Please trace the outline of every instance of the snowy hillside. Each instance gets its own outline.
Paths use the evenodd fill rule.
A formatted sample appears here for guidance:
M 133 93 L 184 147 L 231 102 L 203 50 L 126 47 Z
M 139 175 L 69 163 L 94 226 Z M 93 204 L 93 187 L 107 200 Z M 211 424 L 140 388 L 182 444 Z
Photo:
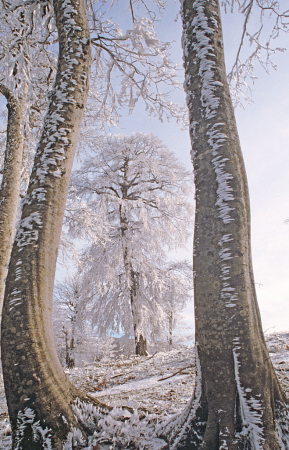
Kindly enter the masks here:
M 157 353 L 148 357 L 123 357 L 113 360 L 104 359 L 87 367 L 66 370 L 67 374 L 75 384 L 85 392 L 97 397 L 101 401 L 116 408 L 106 417 L 99 415 L 100 427 L 97 433 L 93 436 L 89 447 L 79 445 L 75 448 L 84 448 L 88 450 L 107 449 L 123 449 L 127 447 L 150 450 L 164 449 L 166 445 L 163 440 L 155 438 L 155 430 L 161 422 L 166 421 L 173 415 L 179 413 L 187 403 L 193 391 L 195 374 L 194 353 L 194 348 L 184 347 L 173 351 Z M 267 343 L 272 361 L 285 391 L 289 393 L 289 333 L 275 333 L 267 336 Z M 11 442 L 10 428 L 5 400 L 3 382 L 1 377 L 0 388 L 0 450 L 9 450 Z M 131 412 L 120 410 L 122 406 L 127 406 Z

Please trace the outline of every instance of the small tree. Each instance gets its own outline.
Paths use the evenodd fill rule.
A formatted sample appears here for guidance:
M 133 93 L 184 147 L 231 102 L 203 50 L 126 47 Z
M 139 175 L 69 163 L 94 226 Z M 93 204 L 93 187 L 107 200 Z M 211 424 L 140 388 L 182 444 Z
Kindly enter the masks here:
M 85 292 L 88 288 L 94 305 L 89 312 L 100 333 L 110 330 L 117 332 L 122 328 L 126 333 L 134 333 L 136 354 L 146 355 L 148 329 L 155 332 L 164 325 L 170 299 L 169 289 L 174 285 L 174 301 L 184 304 L 189 297 L 190 283 L 176 273 L 184 271 L 185 263 L 169 265 L 166 252 L 184 245 L 190 233 L 192 206 L 188 199 L 190 175 L 156 136 L 138 133 L 130 136 L 116 135 L 103 138 L 94 149 L 95 141 L 91 142 L 91 154 L 72 177 L 67 214 L 67 224 L 75 231 L 76 223 L 85 228 L 86 214 L 82 213 L 90 210 L 97 211 L 98 217 L 106 218 L 107 228 L 107 238 L 103 242 L 99 239 L 91 244 L 83 254 L 81 268 Z M 87 301 L 87 294 L 83 294 L 83 302 Z M 83 201 L 88 206 L 83 209 Z M 186 263 L 186 271 L 190 270 Z
M 61 334 L 65 341 L 65 362 L 67 367 L 71 368 L 75 367 L 75 356 L 74 352 L 77 339 L 77 325 L 83 323 L 79 319 L 80 314 L 79 307 L 79 302 L 81 286 L 77 279 L 72 278 L 64 283 L 60 283 L 56 286 L 55 293 L 54 305 L 57 305 L 55 314 L 54 315 L 57 324 L 58 334 L 61 327 Z

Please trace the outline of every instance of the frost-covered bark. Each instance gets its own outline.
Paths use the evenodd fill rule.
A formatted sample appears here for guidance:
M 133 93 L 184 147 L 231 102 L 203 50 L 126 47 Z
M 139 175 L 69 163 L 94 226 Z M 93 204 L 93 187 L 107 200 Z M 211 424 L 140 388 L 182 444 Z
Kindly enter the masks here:
M 0 311 L 2 307 L 5 285 L 5 280 L 7 273 L 7 269 L 10 257 L 14 233 L 20 187 L 23 150 L 23 137 L 21 133 L 21 124 L 23 117 L 26 96 L 24 91 L 23 96 L 17 101 L 13 94 L 13 92 L 4 85 L 0 83 L 0 93 L 5 96 L 7 103 L 8 114 L 6 146 L 0 193 L 0 288 Z
M 289 449 L 289 441 L 287 400 L 278 382 L 265 344 L 255 292 L 250 249 L 250 216 L 247 180 L 230 96 L 226 78 L 219 6 L 217 2 L 206 0 L 184 0 L 182 7 L 183 21 L 183 42 L 187 100 L 190 116 L 190 127 L 196 188 L 196 207 L 194 249 L 196 340 L 198 347 L 199 374 L 193 398 L 181 417 L 172 422 L 166 431 L 171 443 L 171 448 L 182 449 L 214 450 L 219 449 L 238 450 L 243 449 L 266 450 Z
M 59 37 L 59 54 L 57 74 L 53 89 L 50 94 L 48 111 L 46 115 L 20 222 L 12 252 L 7 279 L 3 310 L 2 327 L 2 356 L 4 383 L 12 429 L 13 449 L 62 449 L 63 443 L 72 428 L 85 432 L 72 407 L 77 397 L 89 401 L 67 380 L 57 357 L 54 342 L 52 326 L 52 297 L 56 260 L 71 169 L 87 96 L 90 65 L 90 40 L 84 0 L 54 0 L 54 8 Z
M 122 210 L 121 204 L 119 208 L 120 223 L 122 242 L 123 257 L 126 276 L 126 281 L 129 291 L 132 318 L 135 344 L 135 354 L 139 356 L 148 356 L 147 348 L 147 344 L 143 327 L 143 323 L 139 299 L 140 295 L 139 282 L 139 272 L 133 269 L 131 257 L 127 244 L 128 240 L 128 221 Z M 128 164 L 126 164 L 123 169 L 125 182 L 122 188 L 123 199 L 127 201 L 127 190 L 128 181 L 127 176 Z

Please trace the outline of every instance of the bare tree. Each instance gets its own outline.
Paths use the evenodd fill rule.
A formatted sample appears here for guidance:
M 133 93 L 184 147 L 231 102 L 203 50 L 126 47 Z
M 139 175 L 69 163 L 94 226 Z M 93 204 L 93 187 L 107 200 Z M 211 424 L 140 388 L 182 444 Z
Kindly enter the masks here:
M 277 379 L 265 344 L 256 297 L 252 267 L 250 243 L 250 221 L 249 198 L 246 175 L 225 70 L 220 12 L 218 3 L 205 0 L 185 0 L 182 6 L 183 28 L 183 44 L 185 64 L 187 98 L 190 117 L 190 127 L 196 188 L 196 206 L 194 248 L 194 267 L 195 277 L 194 286 L 198 375 L 194 395 L 182 416 L 171 423 L 166 430 L 173 449 L 227 449 L 232 450 L 253 449 L 276 450 L 289 448 L 288 413 L 288 401 Z
M 285 48 L 279 47 L 277 43 L 280 35 L 289 32 L 289 11 L 288 6 L 285 2 L 273 0 L 236 0 L 232 1 L 228 0 L 222 0 L 221 4 L 223 5 L 226 13 L 229 9 L 232 13 L 236 7 L 243 18 L 243 23 L 241 35 L 234 62 L 228 73 L 228 79 L 232 100 L 234 106 L 241 104 L 242 98 L 250 102 L 252 98 L 252 85 L 256 79 L 255 73 L 255 64 L 259 63 L 268 74 L 272 68 L 276 70 L 276 65 L 274 61 L 274 55 L 280 52 L 284 52 Z

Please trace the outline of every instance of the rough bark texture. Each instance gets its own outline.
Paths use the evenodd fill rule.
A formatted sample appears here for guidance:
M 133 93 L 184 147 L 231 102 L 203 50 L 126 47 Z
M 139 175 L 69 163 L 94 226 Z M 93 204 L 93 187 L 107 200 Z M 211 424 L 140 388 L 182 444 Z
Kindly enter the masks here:
M 278 382 L 265 344 L 255 292 L 250 249 L 250 216 L 248 187 L 232 104 L 226 78 L 219 6 L 217 2 L 209 0 L 183 0 L 183 41 L 187 99 L 190 117 L 190 128 L 196 189 L 196 207 L 194 249 L 196 340 L 198 347 L 198 377 L 194 396 L 184 413 L 167 427 L 166 432 L 171 444 L 171 448 L 205 450 L 236 450 L 245 449 L 266 450 L 289 449 L 287 400 Z
M 23 97 L 18 100 L 14 97 L 13 93 L 7 87 L 0 83 L 0 93 L 6 97 L 8 114 L 6 146 L 4 158 L 3 174 L 0 192 L 0 288 L 0 311 L 2 308 L 5 286 L 5 280 L 10 257 L 15 227 L 20 188 L 23 150 L 23 137 L 21 133 L 21 126 L 25 105 L 26 96 L 24 91 Z
M 24 204 L 20 226 L 15 239 L 7 279 L 2 322 L 2 360 L 5 389 L 12 429 L 13 449 L 33 450 L 47 448 L 62 449 L 63 443 L 72 427 L 85 431 L 72 406 L 77 398 L 88 402 L 91 401 L 71 384 L 64 373 L 57 356 L 54 341 L 52 325 L 52 310 L 53 288 L 57 254 L 70 175 L 87 97 L 90 65 L 90 40 L 84 0 L 55 0 L 54 5 L 56 20 L 59 33 L 59 59 L 55 84 L 49 98 L 49 106 L 35 160 L 27 195 Z

